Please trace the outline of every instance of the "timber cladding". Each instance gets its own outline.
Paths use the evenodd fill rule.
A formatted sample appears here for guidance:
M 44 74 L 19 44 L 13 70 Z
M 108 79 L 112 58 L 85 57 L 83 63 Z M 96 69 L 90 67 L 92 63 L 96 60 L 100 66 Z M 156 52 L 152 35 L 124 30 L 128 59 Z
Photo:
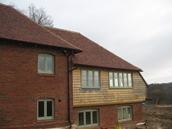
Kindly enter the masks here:
M 123 88 L 110 88 L 109 83 L 109 70 L 107 69 L 96 68 L 86 67 L 79 67 L 79 68 L 73 71 L 73 105 L 74 107 L 87 106 L 104 105 L 115 104 L 132 103 L 137 102 L 141 102 L 145 101 L 146 95 L 146 85 L 144 81 L 141 77 L 137 71 L 127 71 L 132 73 L 132 82 L 133 86 L 134 87 L 125 89 Z M 97 91 L 95 90 L 84 91 L 82 87 L 82 69 L 97 70 L 99 70 L 100 76 L 100 90 Z M 117 70 L 116 72 L 128 72 L 126 71 L 121 71 Z

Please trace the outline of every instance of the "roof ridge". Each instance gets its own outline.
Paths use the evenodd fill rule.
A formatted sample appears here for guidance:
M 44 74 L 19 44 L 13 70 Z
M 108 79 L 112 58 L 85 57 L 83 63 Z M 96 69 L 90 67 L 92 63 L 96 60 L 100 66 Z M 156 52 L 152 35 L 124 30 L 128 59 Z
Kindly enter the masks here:
M 0 5 L 9 7 L 13 7 L 10 5 L 5 5 L 7 4 L 0 3 Z
M 47 26 L 43 26 L 51 29 L 52 29 L 64 31 L 71 32 L 72 33 L 76 33 L 81 34 L 79 32 L 68 30 L 59 28 Z

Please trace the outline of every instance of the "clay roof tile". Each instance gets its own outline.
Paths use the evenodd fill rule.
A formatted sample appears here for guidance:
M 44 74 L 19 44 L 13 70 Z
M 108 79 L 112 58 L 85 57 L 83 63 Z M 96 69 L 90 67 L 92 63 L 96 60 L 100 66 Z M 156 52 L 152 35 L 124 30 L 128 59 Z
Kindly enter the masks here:
M 66 30 L 62 30 L 62 29 L 46 27 L 48 29 L 57 35 L 61 37 L 75 46 L 76 46 L 82 49 L 84 51 L 81 53 L 75 54 L 74 59 L 74 63 L 78 65 L 82 65 L 98 67 L 109 68 L 116 69 L 131 70 L 142 71 L 141 69 L 124 60 L 111 52 L 104 48 L 98 44 L 92 41 L 86 37 L 81 34 L 80 33 Z
M 22 41 L 26 42 L 39 44 L 57 47 L 71 49 L 79 51 L 81 51 L 80 48 L 77 47 L 54 34 L 48 30 L 44 27 L 38 24 L 29 18 L 18 11 L 14 9 L 10 6 L 0 4 L 0 38 L 8 39 L 13 40 Z

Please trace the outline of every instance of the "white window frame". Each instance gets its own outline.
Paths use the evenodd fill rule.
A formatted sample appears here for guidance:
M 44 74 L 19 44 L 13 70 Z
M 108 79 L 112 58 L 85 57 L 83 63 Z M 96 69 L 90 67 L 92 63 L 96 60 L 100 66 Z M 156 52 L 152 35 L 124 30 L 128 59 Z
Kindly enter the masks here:
M 39 99 L 37 102 L 37 119 L 39 120 L 43 120 L 54 119 L 54 99 Z M 39 102 L 42 101 L 44 102 L 44 117 L 39 117 Z M 52 116 L 47 116 L 47 101 L 52 101 Z
M 133 88 L 133 78 L 132 73 L 128 72 L 114 72 L 110 71 L 109 74 L 109 84 L 110 88 Z M 117 82 L 115 79 L 115 75 L 117 75 Z M 126 78 L 124 78 L 124 75 L 126 75 Z M 131 78 L 128 77 L 131 76 Z M 127 82 L 125 83 L 125 80 Z M 112 79 L 111 77 L 112 74 Z M 128 85 L 124 85 L 126 84 L 127 84 Z M 130 84 L 131 82 L 131 86 Z
M 127 120 L 132 120 L 132 114 L 133 110 L 132 112 L 132 106 L 120 106 L 122 107 L 118 107 L 118 122 L 129 121 Z M 125 114 L 127 118 L 123 118 L 124 116 L 123 108 L 124 109 L 126 110 L 126 114 Z M 119 120 L 119 111 L 122 111 L 120 112 L 121 114 L 121 120 Z M 128 113 L 128 109 L 127 111 L 128 107 L 130 110 L 130 116 Z
M 84 127 L 97 126 L 99 125 L 99 110 L 95 109 L 90 109 L 86 110 L 83 110 L 78 112 L 78 123 L 79 127 Z M 84 114 L 83 119 L 84 117 L 84 125 L 79 125 L 79 113 L 83 113 Z M 91 123 L 90 124 L 86 124 L 86 112 L 90 112 L 91 119 Z M 97 123 L 94 123 L 93 125 L 93 112 L 96 111 L 97 113 Z
M 82 88 L 100 88 L 100 75 L 100 71 L 98 70 L 92 70 L 86 69 L 82 69 L 81 72 L 82 77 L 81 80 L 82 84 Z M 92 77 L 93 82 L 93 86 L 89 85 L 89 71 L 93 72 L 93 79 Z M 86 80 L 87 85 L 85 87 L 83 84 L 83 74 L 82 76 L 83 71 L 86 71 L 87 75 L 86 78 L 87 82 Z M 98 72 L 98 83 L 99 85 L 97 86 L 95 86 L 95 72 Z
M 49 54 L 38 54 L 38 73 L 52 74 L 54 74 L 54 56 Z M 45 57 L 44 58 L 44 67 L 45 71 L 43 71 L 39 70 L 39 56 Z M 52 65 L 51 68 L 52 66 L 52 71 L 48 71 L 47 68 L 47 58 L 50 57 L 52 58 Z

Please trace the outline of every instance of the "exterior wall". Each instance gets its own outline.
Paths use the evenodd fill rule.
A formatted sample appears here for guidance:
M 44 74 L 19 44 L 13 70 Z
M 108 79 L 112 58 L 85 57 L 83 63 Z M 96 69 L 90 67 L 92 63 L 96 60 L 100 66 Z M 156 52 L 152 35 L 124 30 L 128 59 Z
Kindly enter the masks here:
M 101 129 L 101 127 L 114 127 L 114 125 L 118 125 L 118 124 L 122 125 L 123 124 L 135 122 L 140 121 L 142 121 L 142 107 L 141 103 L 130 103 L 126 104 L 110 105 L 99 106 L 81 107 L 75 107 L 74 110 L 73 114 L 74 112 L 73 118 L 74 122 L 78 127 L 78 111 L 82 110 L 91 109 L 98 109 L 99 111 L 99 126 L 86 127 L 88 128 L 86 129 L 90 128 L 91 129 Z M 122 122 L 118 122 L 118 116 L 117 112 L 118 107 L 122 107 L 120 106 L 132 106 L 133 110 L 132 111 L 133 120 Z
M 14 43 L 8 41 L 4 42 L 5 41 L 0 40 L 0 56 L 1 54 L 0 61 L 0 128 L 18 128 L 22 127 L 22 128 L 26 127 L 30 128 L 43 127 L 60 127 L 64 126 L 69 125 L 68 118 L 68 100 L 67 96 L 68 92 L 67 77 L 67 58 L 60 49 L 47 47 L 46 46 L 26 44 Z M 55 118 L 52 120 L 37 120 L 37 100 L 42 98 L 49 98 L 54 99 L 54 105 Z M 45 53 L 54 55 L 55 59 L 55 71 L 54 75 L 44 74 L 38 74 L 38 53 Z M 58 100 L 61 99 L 61 102 Z
M 79 67 L 79 68 L 73 71 L 73 105 L 74 107 L 89 106 L 103 105 L 116 104 L 133 103 L 137 102 L 141 102 L 145 101 L 146 95 L 146 85 L 142 78 L 141 77 L 138 72 L 128 71 L 125 72 L 131 72 L 133 76 L 133 88 L 129 89 L 111 89 L 109 85 L 109 71 L 108 69 L 103 69 L 84 67 Z M 92 91 L 81 92 L 82 86 L 82 74 L 81 76 L 82 69 L 88 69 L 95 70 L 95 69 L 100 71 L 100 83 L 101 91 L 96 91 L 92 90 Z M 109 70 L 111 71 L 113 71 L 114 70 Z M 119 72 L 121 71 L 116 71 Z

